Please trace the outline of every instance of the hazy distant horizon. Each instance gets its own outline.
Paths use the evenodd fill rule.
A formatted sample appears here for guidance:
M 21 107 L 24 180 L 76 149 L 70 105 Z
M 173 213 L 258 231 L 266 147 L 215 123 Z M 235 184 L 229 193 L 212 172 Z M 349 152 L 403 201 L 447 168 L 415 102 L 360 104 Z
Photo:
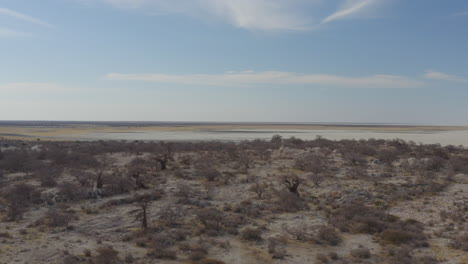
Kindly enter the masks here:
M 468 124 L 441 124 L 407 123 L 396 123 L 374 122 L 311 122 L 273 121 L 272 122 L 266 121 L 171 121 L 173 120 L 165 121 L 137 120 L 133 121 L 125 120 L 0 120 L 0 125 L 11 124 L 11 125 L 18 124 L 41 124 L 45 123 L 60 124 L 115 124 L 148 125 L 221 125 L 300 125 L 312 125 L 335 126 L 404 126 L 415 127 L 422 126 L 463 127 L 468 126 Z
M 230 141 L 239 142 L 245 140 L 269 140 L 275 135 L 281 135 L 284 139 L 293 137 L 305 140 L 312 140 L 319 136 L 330 140 L 353 139 L 384 139 L 388 140 L 397 139 L 419 143 L 450 145 L 468 145 L 468 126 L 435 126 L 391 124 L 325 123 L 305 123 L 247 122 L 131 122 L 96 122 L 88 121 L 82 122 L 64 121 L 0 121 L 0 138 L 30 140 L 55 140 L 76 141 L 117 140 L 132 141 L 136 140 L 149 141 Z

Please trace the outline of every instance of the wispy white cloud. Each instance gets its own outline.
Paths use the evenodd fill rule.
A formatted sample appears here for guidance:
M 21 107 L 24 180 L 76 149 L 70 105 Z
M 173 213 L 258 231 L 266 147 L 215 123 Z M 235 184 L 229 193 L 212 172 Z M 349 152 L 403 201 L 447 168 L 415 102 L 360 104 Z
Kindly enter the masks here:
M 31 36 L 31 34 L 24 32 L 14 30 L 6 28 L 0 28 L 0 37 L 26 37 Z
M 15 83 L 10 83 L 0 84 L 0 92 L 56 92 L 71 91 L 75 90 L 74 88 L 66 86 L 61 84 L 53 83 L 44 83 L 40 82 L 36 83 L 32 82 L 17 82 Z
M 459 12 L 452 15 L 457 17 L 460 16 L 468 16 L 468 11 L 462 11 L 464 12 Z
M 464 77 L 456 76 L 457 75 L 452 75 L 440 72 L 432 71 L 426 71 L 426 74 L 425 72 L 424 77 L 428 79 L 439 80 L 447 81 L 464 83 L 468 83 L 468 78 Z
M 303 74 L 287 72 L 271 71 L 261 72 L 245 71 L 243 72 L 229 72 L 222 74 L 198 74 L 174 75 L 157 73 L 149 74 L 127 74 L 111 73 L 104 76 L 104 80 L 129 81 L 142 81 L 188 85 L 236 86 L 274 85 L 317 85 L 343 87 L 382 88 L 413 88 L 422 86 L 423 82 L 401 76 L 389 75 L 377 75 L 362 77 L 350 77 L 334 75 L 320 74 Z
M 383 0 L 346 0 L 343 6 L 338 10 L 332 14 L 323 19 L 321 23 L 323 24 L 338 20 L 353 18 L 358 15 L 366 11 L 368 11 L 373 7 L 374 7 Z
M 312 18 L 304 16 L 298 9 L 301 5 L 302 1 L 292 0 L 285 1 L 283 0 L 241 0 L 231 1 L 227 0 L 223 1 L 217 0 L 207 0 L 209 1 L 204 1 L 207 9 L 211 10 L 211 12 L 221 18 L 227 19 L 230 24 L 240 28 L 266 30 L 305 30 L 309 28 L 311 23 Z
M 377 5 L 381 3 L 388 2 L 388 0 L 335 0 L 342 4 L 340 9 L 322 20 L 318 19 L 320 8 L 319 4 L 329 4 L 336 1 L 311 0 L 74 0 L 89 4 L 98 2 L 107 4 L 117 8 L 125 9 L 138 10 L 148 13 L 155 14 L 162 13 L 181 14 L 204 19 L 210 18 L 225 22 L 239 28 L 251 30 L 274 31 L 301 31 L 317 29 L 322 24 L 337 20 L 355 18 L 374 10 Z
M 318 0 L 217 0 L 87 0 L 89 2 L 98 1 L 106 3 L 118 8 L 143 10 L 141 11 L 152 13 L 177 13 L 204 19 L 209 18 L 226 22 L 236 27 L 251 30 L 274 31 L 297 31 L 310 29 L 313 21 L 312 17 L 303 10 L 307 7 L 319 2 Z
M 12 17 L 16 19 L 36 24 L 41 26 L 50 27 L 54 27 L 53 25 L 48 23 L 44 21 L 25 14 L 17 12 L 7 8 L 1 8 L 0 6 L 0 15 L 4 15 Z

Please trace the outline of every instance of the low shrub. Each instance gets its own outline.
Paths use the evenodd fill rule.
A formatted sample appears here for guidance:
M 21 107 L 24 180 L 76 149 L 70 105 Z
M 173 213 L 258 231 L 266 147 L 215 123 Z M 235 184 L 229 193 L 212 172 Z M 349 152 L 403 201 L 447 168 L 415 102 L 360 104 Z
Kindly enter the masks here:
M 98 249 L 97 250 L 97 255 L 94 259 L 94 263 L 97 264 L 112 264 L 119 263 L 120 261 L 117 251 L 111 247 L 102 247 Z
M 331 260 L 335 260 L 339 259 L 339 257 L 337 253 L 335 252 L 330 252 L 328 255 L 328 256 Z
M 7 232 L 0 232 L 0 238 L 7 238 L 8 239 L 12 238 L 11 234 Z
M 153 248 L 148 254 L 148 256 L 158 259 L 174 260 L 177 259 L 177 255 L 175 251 L 164 248 Z
M 356 258 L 363 259 L 367 259 L 371 257 L 371 253 L 370 253 L 369 249 L 365 248 L 358 248 L 350 251 L 350 255 Z
M 451 245 L 453 248 L 462 250 L 466 252 L 468 252 L 468 233 L 465 233 L 453 239 Z
M 383 243 L 388 243 L 396 245 L 407 244 L 411 242 L 416 242 L 424 238 L 422 234 L 417 233 L 403 230 L 387 229 L 380 234 L 380 239 L 385 242 Z
M 285 249 L 286 244 L 284 240 L 275 238 L 270 238 L 268 241 L 268 251 L 271 255 L 273 259 L 284 259 L 287 255 L 287 253 Z
M 432 257 L 428 256 L 417 257 L 413 257 L 411 253 L 411 249 L 405 247 L 401 247 L 396 249 L 392 248 L 389 250 L 385 259 L 385 263 L 394 264 L 436 264 L 440 262 L 436 259 Z
M 47 222 L 48 225 L 52 227 L 59 227 L 61 226 L 68 227 L 70 222 L 74 217 L 73 213 L 67 212 L 53 208 L 48 211 L 45 218 Z
M 329 263 L 329 259 L 328 258 L 325 254 L 321 253 L 318 253 L 316 256 L 317 263 L 321 263 L 324 264 Z
M 405 221 L 400 220 L 398 217 L 388 214 L 382 209 L 365 206 L 361 203 L 353 203 L 344 205 L 333 212 L 330 218 L 330 222 L 344 232 L 362 233 L 374 235 L 378 235 L 382 243 L 388 243 L 396 245 L 405 244 L 410 244 L 414 246 L 421 247 L 427 246 L 426 237 L 423 232 L 423 228 L 422 224 L 415 220 L 409 219 Z
M 201 247 L 197 247 L 197 248 L 192 249 L 190 255 L 189 254 L 189 259 L 193 261 L 199 261 L 205 259 L 208 253 L 207 250 Z
M 317 238 L 321 241 L 326 243 L 327 244 L 332 246 L 336 246 L 340 244 L 342 240 L 341 236 L 340 235 L 333 227 L 327 226 L 321 226 L 318 230 L 317 234 Z
M 132 263 L 134 262 L 134 258 L 132 254 L 131 253 L 127 253 L 124 259 L 125 263 Z
M 275 192 L 277 197 L 275 201 L 275 205 L 278 211 L 289 212 L 296 212 L 305 209 L 306 206 L 304 202 L 299 196 L 294 193 L 283 190 L 284 191 L 279 191 Z
M 244 240 L 251 241 L 261 241 L 262 239 L 262 235 L 261 237 L 262 231 L 258 228 L 252 228 L 248 227 L 244 229 L 243 229 L 240 234 L 242 239 Z
M 202 260 L 201 260 L 197 262 L 194 263 L 198 264 L 227 264 L 224 262 L 219 260 L 213 259 L 204 259 Z

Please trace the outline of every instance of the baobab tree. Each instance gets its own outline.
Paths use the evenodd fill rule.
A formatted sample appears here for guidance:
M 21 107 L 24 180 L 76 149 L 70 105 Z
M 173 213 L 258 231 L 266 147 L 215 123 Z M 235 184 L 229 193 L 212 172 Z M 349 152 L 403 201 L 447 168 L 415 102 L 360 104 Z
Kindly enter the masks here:
M 139 188 L 145 189 L 147 187 L 144 180 L 145 176 L 144 175 L 148 170 L 148 161 L 144 159 L 140 158 L 134 158 L 130 163 L 127 168 L 129 176 L 134 179 L 136 187 Z
M 116 160 L 112 158 L 105 155 L 98 158 L 98 163 L 95 168 L 95 187 L 98 189 L 102 189 L 104 184 L 106 173 L 113 167 L 116 161 Z
M 287 175 L 283 176 L 281 181 L 287 188 L 290 192 L 296 194 L 298 197 L 299 195 L 298 188 L 301 183 L 301 179 L 296 175 Z
M 237 160 L 242 172 L 247 174 L 249 167 L 250 169 L 253 165 L 253 163 L 250 157 L 249 158 L 249 153 L 245 151 L 242 152 L 241 151 L 237 159 Z
M 134 218 L 138 221 L 141 221 L 141 227 L 146 230 L 148 227 L 148 206 L 149 206 L 151 202 L 151 198 L 147 195 L 140 195 L 135 197 L 135 199 L 137 203 L 140 208 L 138 213 L 136 214 L 136 218 Z
M 169 143 L 161 142 L 162 152 L 162 153 L 154 155 L 154 160 L 159 163 L 161 170 L 165 170 L 167 169 L 167 165 L 170 160 L 173 160 L 172 153 L 172 145 Z
M 138 209 L 132 211 L 131 214 L 136 213 L 135 218 L 135 220 L 140 221 L 141 221 L 141 226 L 143 229 L 147 229 L 149 225 L 149 210 L 151 203 L 151 202 L 156 200 L 161 199 L 164 194 L 163 190 L 159 189 L 155 189 L 151 192 L 150 192 L 142 194 L 136 194 L 133 199 L 135 203 L 138 207 Z

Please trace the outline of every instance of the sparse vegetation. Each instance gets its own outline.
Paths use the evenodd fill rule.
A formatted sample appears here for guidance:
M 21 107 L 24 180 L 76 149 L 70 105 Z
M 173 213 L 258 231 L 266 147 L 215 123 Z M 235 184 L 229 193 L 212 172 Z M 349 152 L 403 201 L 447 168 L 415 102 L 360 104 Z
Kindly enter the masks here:
M 317 263 L 437 263 L 437 253 L 430 247 L 433 240 L 444 239 L 452 250 L 466 251 L 466 175 L 468 171 L 468 150 L 461 147 L 417 144 L 398 140 L 349 140 L 333 141 L 320 138 L 308 141 L 295 138 L 287 139 L 276 136 L 269 141 L 258 140 L 235 143 L 211 142 L 180 142 L 174 143 L 152 142 L 34 142 L 36 151 L 31 150 L 32 143 L 20 141 L 5 141 L 14 148 L 0 152 L 0 242 L 16 246 L 5 249 L 11 253 L 0 255 L 0 263 L 27 247 L 51 257 L 43 262 L 74 263 L 140 263 L 144 260 L 175 263 L 229 263 L 230 258 L 246 258 L 246 263 L 260 263 L 253 255 L 268 263 L 277 259 L 304 261 L 299 250 L 310 249 Z M 51 241 L 40 250 L 31 246 L 39 237 Z M 70 245 L 63 256 L 51 253 L 63 244 Z M 356 240 L 364 246 L 356 248 Z M 424 251 L 415 252 L 423 246 Z

